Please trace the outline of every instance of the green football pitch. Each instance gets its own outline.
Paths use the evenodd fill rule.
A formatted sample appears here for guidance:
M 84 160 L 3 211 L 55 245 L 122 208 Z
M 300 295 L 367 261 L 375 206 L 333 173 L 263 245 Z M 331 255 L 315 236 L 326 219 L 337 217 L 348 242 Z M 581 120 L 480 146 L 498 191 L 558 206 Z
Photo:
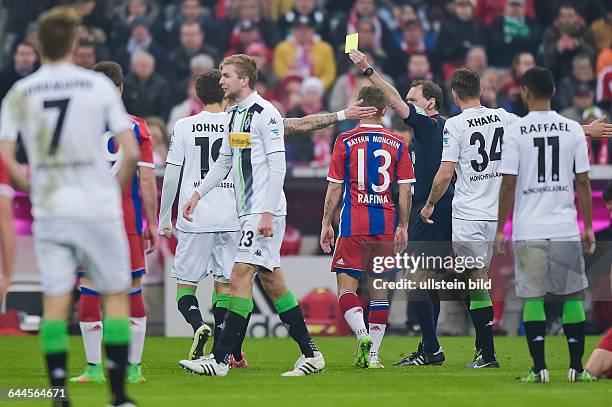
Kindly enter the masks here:
M 147 337 L 143 367 L 146 384 L 129 386 L 129 394 L 142 406 L 311 406 L 467 406 L 471 407 L 534 406 L 612 406 L 612 380 L 593 383 L 566 383 L 568 356 L 564 337 L 547 337 L 546 350 L 551 382 L 547 384 L 523 384 L 514 378 L 526 374 L 531 365 L 524 338 L 497 337 L 496 344 L 501 369 L 470 370 L 464 367 L 472 355 L 473 339 L 464 337 L 441 337 L 447 360 L 443 366 L 411 367 L 396 367 L 391 364 L 416 348 L 418 338 L 386 337 L 382 346 L 382 361 L 387 367 L 383 370 L 360 370 L 351 366 L 355 343 L 353 338 L 317 338 L 316 342 L 325 355 L 327 366 L 323 374 L 300 378 L 280 377 L 281 372 L 291 369 L 298 355 L 296 345 L 288 338 L 247 339 L 244 347 L 250 365 L 248 369 L 231 371 L 227 377 L 205 377 L 189 374 L 178 367 L 178 360 L 186 356 L 190 343 L 187 339 Z M 15 387 L 41 387 L 47 385 L 38 339 L 34 337 L 0 337 L 0 388 Z M 101 384 L 82 384 L 69 387 L 74 406 L 103 406 L 107 399 L 107 387 Z M 70 375 L 78 374 L 83 367 L 84 359 L 80 337 L 71 337 Z M 30 406 L 49 405 L 49 402 L 10 402 L 0 400 L 0 405 Z M 598 338 L 589 336 L 586 345 L 585 363 Z

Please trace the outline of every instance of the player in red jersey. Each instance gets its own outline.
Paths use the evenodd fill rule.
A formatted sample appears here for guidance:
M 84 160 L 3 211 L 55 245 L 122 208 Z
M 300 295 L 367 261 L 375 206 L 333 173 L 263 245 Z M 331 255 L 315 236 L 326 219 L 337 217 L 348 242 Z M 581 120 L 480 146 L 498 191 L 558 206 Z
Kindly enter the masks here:
M 3 302 L 4 296 L 10 285 L 14 260 L 15 244 L 15 234 L 13 226 L 13 215 L 12 200 L 14 192 L 12 188 L 10 176 L 0 157 L 0 304 Z
M 332 262 L 332 272 L 336 272 L 339 303 L 348 324 L 357 337 L 358 347 L 355 363 L 358 368 L 382 368 L 378 354 L 388 320 L 389 306 L 386 287 L 381 284 L 386 276 L 371 268 L 372 261 L 378 256 L 391 256 L 404 250 L 407 242 L 407 228 L 411 202 L 411 183 L 415 181 L 412 164 L 408 154 L 408 146 L 404 138 L 383 128 L 381 120 L 386 111 L 387 99 L 383 91 L 375 87 L 365 87 L 360 92 L 359 97 L 365 105 L 377 107 L 379 113 L 372 118 L 361 120 L 359 127 L 339 135 L 335 143 L 328 178 L 329 183 L 325 201 L 320 244 L 325 253 L 329 253 L 334 243 L 334 233 L 331 223 L 332 215 L 344 191 L 338 238 Z M 371 300 L 369 314 L 369 333 L 364 324 L 363 313 L 356 292 L 360 277 L 367 272 Z M 399 183 L 399 204 L 398 225 L 395 229 L 395 210 L 390 187 L 393 182 Z
M 146 122 L 141 118 L 129 115 L 140 150 L 140 158 L 138 162 L 138 170 L 133 180 L 122 192 L 122 205 L 125 228 L 129 243 L 132 274 L 132 285 L 129 290 L 131 329 L 131 340 L 128 359 L 128 381 L 135 384 L 145 382 L 141 369 L 141 362 L 146 332 L 146 310 L 143 296 L 141 280 L 146 271 L 145 253 L 154 251 L 157 243 L 157 192 L 153 161 L 152 142 Z M 83 374 L 70 380 L 75 383 L 102 382 L 104 378 L 101 361 L 102 327 L 100 308 L 100 295 L 95 289 L 91 281 L 83 277 L 80 282 L 79 320 L 88 364 Z M 100 62 L 93 69 L 109 77 L 122 92 L 123 86 L 123 74 L 120 66 L 113 62 Z M 112 134 L 108 133 L 108 159 L 112 164 L 111 171 L 115 174 L 120 164 L 120 152 Z M 143 222 L 143 210 L 147 221 L 146 228 Z
M 606 334 L 602 338 L 591 355 L 586 365 L 586 369 L 590 374 L 599 378 L 600 379 L 612 379 L 612 328 L 609 328 Z

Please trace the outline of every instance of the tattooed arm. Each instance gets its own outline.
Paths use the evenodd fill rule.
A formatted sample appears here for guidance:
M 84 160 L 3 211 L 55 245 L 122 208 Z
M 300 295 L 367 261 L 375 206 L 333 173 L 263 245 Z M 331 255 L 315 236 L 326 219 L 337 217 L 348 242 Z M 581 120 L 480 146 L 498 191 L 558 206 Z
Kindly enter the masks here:
M 348 107 L 344 110 L 335 113 L 319 114 L 310 115 L 300 118 L 285 118 L 283 121 L 285 135 L 290 135 L 298 133 L 308 132 L 331 126 L 345 120 L 357 120 L 370 117 L 377 113 L 376 107 L 364 107 L 360 105 L 363 100 L 359 100 Z
M 334 232 L 331 223 L 331 219 L 340 199 L 343 188 L 343 183 L 329 182 L 324 205 L 324 210 L 322 222 L 322 227 L 320 239 L 320 243 L 321 247 L 325 253 L 331 253 L 331 248 L 334 244 Z

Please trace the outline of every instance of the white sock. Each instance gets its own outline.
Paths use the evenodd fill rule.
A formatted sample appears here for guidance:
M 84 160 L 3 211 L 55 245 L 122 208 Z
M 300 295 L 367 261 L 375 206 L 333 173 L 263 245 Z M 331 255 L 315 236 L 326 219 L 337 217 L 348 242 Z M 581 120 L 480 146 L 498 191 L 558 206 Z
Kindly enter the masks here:
M 96 321 L 92 322 L 81 322 L 79 323 L 82 335 L 87 363 L 92 364 L 101 364 L 102 350 L 103 325 L 101 321 Z
M 144 350 L 144 345 L 146 333 L 146 326 L 147 316 L 138 318 L 132 317 L 130 318 L 131 328 L 131 335 L 130 346 L 128 356 L 128 362 L 131 364 L 140 364 L 142 359 L 142 355 Z
M 369 333 L 372 339 L 373 343 L 370 352 L 370 356 L 377 356 L 384 336 L 386 327 L 386 324 L 377 324 L 369 323 Z
M 363 316 L 363 309 L 360 307 L 354 307 L 345 312 L 344 317 L 352 331 L 354 332 L 358 340 L 368 335 Z

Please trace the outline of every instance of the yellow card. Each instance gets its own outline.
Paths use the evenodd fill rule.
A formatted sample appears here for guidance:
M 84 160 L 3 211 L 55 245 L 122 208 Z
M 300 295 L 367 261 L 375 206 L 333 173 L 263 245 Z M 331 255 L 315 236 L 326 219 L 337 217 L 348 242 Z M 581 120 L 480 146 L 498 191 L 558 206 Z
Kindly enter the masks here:
M 229 135 L 230 147 L 233 148 L 251 148 L 251 133 L 230 133 Z
M 355 34 L 350 34 L 346 36 L 345 49 L 345 53 L 350 53 L 350 51 L 358 49 L 358 40 L 359 34 L 357 33 L 353 33 Z

